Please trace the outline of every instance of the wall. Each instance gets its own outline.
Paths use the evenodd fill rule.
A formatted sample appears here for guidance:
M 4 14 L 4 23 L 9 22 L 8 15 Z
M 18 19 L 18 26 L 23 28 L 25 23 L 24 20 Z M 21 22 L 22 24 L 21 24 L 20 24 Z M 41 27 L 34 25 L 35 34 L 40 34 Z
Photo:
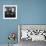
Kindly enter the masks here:
M 10 32 L 16 32 L 17 35 L 18 30 L 17 29 L 17 25 L 20 24 L 46 24 L 46 0 L 0 0 L 0 44 L 7 44 L 8 42 L 8 41 L 7 37 Z M 4 20 L 3 17 L 3 5 L 7 5 L 8 4 L 13 4 L 11 5 L 17 4 L 18 7 L 17 10 L 18 8 L 17 12 L 17 16 L 18 16 L 17 20 Z M 16 44 L 18 42 L 16 38 Z
M 11 32 L 16 32 L 16 35 L 18 35 L 18 33 L 17 26 L 20 21 L 19 21 L 21 13 L 20 15 L 21 8 L 20 10 L 21 5 L 20 4 L 20 0 L 19 2 L 15 0 L 0 0 L 0 44 L 7 44 L 9 42 L 8 38 L 8 34 Z M 17 14 L 18 12 L 18 16 L 17 20 L 11 20 L 3 19 L 3 5 L 18 5 L 18 11 Z M 18 43 L 18 38 L 17 36 L 15 43 Z
M 21 20 L 21 24 L 46 24 L 46 0 L 23 0 L 22 4 L 23 2 L 23 8 L 22 11 L 23 9 Z

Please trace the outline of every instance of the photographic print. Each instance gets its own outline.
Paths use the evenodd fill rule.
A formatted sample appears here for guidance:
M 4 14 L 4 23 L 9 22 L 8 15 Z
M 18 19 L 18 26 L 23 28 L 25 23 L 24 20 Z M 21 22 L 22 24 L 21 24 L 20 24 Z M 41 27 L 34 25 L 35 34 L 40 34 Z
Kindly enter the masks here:
M 25 40 L 38 41 L 46 41 L 46 25 L 19 25 L 20 31 L 19 29 L 20 33 L 20 40 Z
M 17 5 L 3 5 L 3 19 L 17 19 Z

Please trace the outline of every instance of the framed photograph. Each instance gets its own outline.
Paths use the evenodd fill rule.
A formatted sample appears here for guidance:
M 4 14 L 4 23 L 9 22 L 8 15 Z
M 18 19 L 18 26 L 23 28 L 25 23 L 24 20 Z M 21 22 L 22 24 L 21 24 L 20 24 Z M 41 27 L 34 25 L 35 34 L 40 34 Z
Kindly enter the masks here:
M 3 5 L 3 19 L 17 19 L 17 5 Z

